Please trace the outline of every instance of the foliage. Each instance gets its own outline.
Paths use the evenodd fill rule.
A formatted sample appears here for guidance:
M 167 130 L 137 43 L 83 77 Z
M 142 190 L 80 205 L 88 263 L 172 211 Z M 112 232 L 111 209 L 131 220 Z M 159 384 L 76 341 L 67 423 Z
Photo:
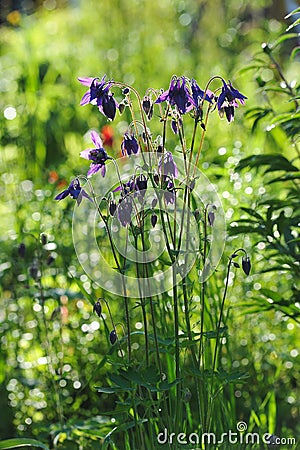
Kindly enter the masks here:
M 298 229 L 300 218 L 299 200 L 300 188 L 299 181 L 300 177 L 299 168 L 300 156 L 299 145 L 299 97 L 300 85 L 293 81 L 288 81 L 278 60 L 279 49 L 290 39 L 295 40 L 299 35 L 290 32 L 299 23 L 295 18 L 293 22 L 288 28 L 274 43 L 263 43 L 262 52 L 255 57 L 250 69 L 255 71 L 255 78 L 260 91 L 264 96 L 264 105 L 247 110 L 246 116 L 252 120 L 252 133 L 263 121 L 263 126 L 266 131 L 266 141 L 270 141 L 272 146 L 272 153 L 255 154 L 239 161 L 236 170 L 240 171 L 246 168 L 256 169 L 257 172 L 264 170 L 266 193 L 260 198 L 254 200 L 254 204 L 251 208 L 247 207 L 241 208 L 248 216 L 240 219 L 232 229 L 232 233 L 253 233 L 258 241 L 255 246 L 260 253 L 263 249 L 263 262 L 261 273 L 274 272 L 286 278 L 288 285 L 281 290 L 261 289 L 260 296 L 251 300 L 251 309 L 255 311 L 255 305 L 266 310 L 275 309 L 299 321 L 300 280 L 299 237 Z M 262 81 L 260 74 L 265 70 L 272 70 L 275 75 L 273 79 L 267 82 Z M 281 154 L 282 142 L 289 142 L 289 158 Z M 289 59 L 294 60 L 297 55 L 296 47 L 292 47 Z M 291 13 L 288 17 L 299 14 L 299 9 Z

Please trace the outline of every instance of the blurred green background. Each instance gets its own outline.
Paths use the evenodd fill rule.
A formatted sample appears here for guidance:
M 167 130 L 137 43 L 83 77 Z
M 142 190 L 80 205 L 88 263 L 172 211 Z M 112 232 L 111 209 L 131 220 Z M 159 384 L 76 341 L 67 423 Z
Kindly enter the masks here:
M 93 295 L 93 285 L 79 266 L 72 244 L 71 224 L 73 203 L 56 204 L 53 199 L 75 175 L 86 172 L 86 164 L 78 157 L 89 141 L 88 130 L 94 128 L 101 131 L 107 120 L 92 108 L 78 106 L 85 89 L 76 81 L 79 76 L 103 76 L 131 84 L 143 95 L 148 87 L 167 89 L 172 74 L 194 77 L 203 88 L 210 77 L 217 74 L 229 80 L 248 97 L 247 108 L 251 109 L 267 101 L 256 80 L 263 84 L 279 82 L 271 68 L 244 70 L 260 52 L 262 42 L 274 42 L 290 23 L 285 18 L 289 2 L 261 0 L 172 0 L 108 0 L 15 2 L 1 1 L 0 56 L 1 222 L 0 274 L 1 278 L 0 349 L 1 410 L 0 437 L 31 436 L 47 439 L 50 423 L 54 429 L 58 421 L 45 347 L 50 341 L 53 367 L 63 399 L 65 418 L 77 421 L 98 416 L 112 407 L 108 399 L 99 398 L 92 388 L 106 371 L 97 365 L 109 347 L 104 333 L 71 275 L 77 277 L 86 291 Z M 236 416 L 262 429 L 267 426 L 282 435 L 295 436 L 299 429 L 299 324 L 280 309 L 259 307 L 255 300 L 260 297 L 262 288 L 275 292 L 289 293 L 293 283 L 300 283 L 289 273 L 262 272 L 270 262 L 264 256 L 265 243 L 254 235 L 245 233 L 237 235 L 230 234 L 226 255 L 238 247 L 245 247 L 252 257 L 253 271 L 246 282 L 240 273 L 230 292 L 228 313 L 230 340 L 228 361 L 250 373 L 249 381 L 234 388 Z M 244 217 L 241 207 L 253 208 L 265 194 L 272 175 L 248 169 L 236 173 L 235 168 L 241 159 L 255 154 L 278 153 L 291 160 L 298 156 L 282 129 L 276 128 L 266 132 L 265 124 L 258 123 L 255 133 L 251 133 L 252 121 L 244 117 L 245 109 L 238 108 L 234 124 L 229 125 L 214 115 L 211 119 L 200 166 L 212 182 L 216 184 L 224 205 L 228 226 Z M 276 53 L 289 81 L 299 76 L 299 60 L 288 58 L 295 42 L 286 41 Z M 42 278 L 46 287 L 46 318 L 42 313 L 40 294 L 32 274 L 38 263 L 37 256 L 48 262 Z M 125 117 L 112 124 L 114 132 L 111 153 L 119 156 Z M 43 231 L 48 237 L 48 245 L 40 247 L 40 235 Z M 280 96 L 278 102 L 283 110 L 290 106 Z M 26 244 L 25 258 L 20 257 L 20 243 Z M 284 190 L 277 187 L 276 196 L 284 196 Z M 222 278 L 214 289 L 223 289 Z M 48 321 L 47 333 L 43 322 Z M 221 273 L 226 262 L 218 268 Z

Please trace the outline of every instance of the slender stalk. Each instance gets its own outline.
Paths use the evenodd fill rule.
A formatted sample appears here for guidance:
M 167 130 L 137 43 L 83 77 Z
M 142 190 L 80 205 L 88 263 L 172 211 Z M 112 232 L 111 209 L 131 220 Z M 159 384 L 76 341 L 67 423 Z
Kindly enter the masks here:
M 220 329 L 223 315 L 224 306 L 228 288 L 230 271 L 231 266 L 234 255 L 231 255 L 228 262 L 226 280 L 225 285 L 220 311 L 219 318 L 217 326 L 216 341 L 213 359 L 211 384 L 210 395 L 207 414 L 206 424 L 206 428 L 207 432 L 210 428 L 210 425 L 212 417 L 213 402 L 214 398 L 213 393 L 213 384 L 215 373 L 217 357 L 218 352 L 219 344 Z M 236 250 L 235 254 L 238 252 Z

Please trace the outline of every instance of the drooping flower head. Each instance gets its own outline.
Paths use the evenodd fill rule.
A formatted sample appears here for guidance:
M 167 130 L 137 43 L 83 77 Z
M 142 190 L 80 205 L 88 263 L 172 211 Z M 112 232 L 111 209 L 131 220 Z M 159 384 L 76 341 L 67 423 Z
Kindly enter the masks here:
M 198 108 L 200 104 L 203 99 L 209 102 L 210 103 L 212 103 L 214 96 L 213 92 L 209 90 L 206 91 L 206 93 L 200 88 L 195 79 L 192 79 L 191 81 L 191 85 L 192 95 L 196 108 Z M 205 94 L 205 98 L 204 99 L 204 94 Z
M 160 159 L 158 165 L 158 169 L 160 174 L 165 175 L 170 175 L 174 177 L 178 177 L 178 170 L 176 164 L 173 159 L 173 156 L 171 152 L 165 152 Z
M 237 108 L 239 106 L 238 101 L 243 105 L 245 104 L 245 100 L 247 97 L 234 88 L 230 82 L 226 83 L 223 79 L 223 84 L 221 92 L 218 98 L 217 104 L 218 110 L 221 116 L 225 112 L 227 120 L 230 124 L 234 119 L 234 108 Z
M 164 198 L 167 205 L 170 204 L 174 204 L 175 200 L 175 195 L 176 197 L 175 191 L 175 187 L 174 183 L 172 179 L 168 177 L 165 178 L 164 193 Z
M 128 195 L 125 197 L 120 199 L 120 202 L 117 208 L 117 213 L 120 224 L 125 227 L 127 225 L 131 223 L 131 219 L 133 208 L 132 203 L 132 199 L 130 195 Z
M 76 199 L 78 206 L 81 202 L 83 197 L 85 197 L 92 201 L 91 197 L 87 194 L 81 186 L 79 181 L 77 177 L 76 179 L 72 180 L 68 188 L 59 194 L 55 197 L 55 200 L 61 200 L 65 198 L 69 195 L 74 199 Z
M 134 136 L 127 133 L 125 133 L 121 146 L 122 154 L 125 155 L 127 154 L 129 157 L 133 152 L 133 154 L 137 154 L 139 150 L 139 145 L 135 137 Z
M 89 177 L 96 173 L 100 170 L 103 177 L 105 176 L 106 170 L 105 163 L 109 158 L 103 146 L 102 141 L 100 137 L 95 131 L 91 131 L 91 138 L 96 148 L 89 148 L 81 152 L 80 156 L 86 159 L 91 161 L 90 169 L 87 174 L 88 178 Z
M 172 106 L 176 106 L 180 114 L 184 114 L 190 111 L 195 105 L 193 98 L 190 93 L 184 76 L 177 78 L 178 77 L 173 77 L 170 84 L 169 89 L 160 95 L 154 103 L 160 103 L 166 101 L 168 101 Z
M 89 103 L 96 104 L 100 112 L 105 115 L 108 119 L 112 120 L 115 118 L 116 110 L 119 106 L 114 97 L 112 92 L 110 92 L 110 88 L 114 83 L 111 81 L 105 81 L 106 75 L 104 75 L 100 81 L 99 78 L 84 77 L 86 78 L 78 78 L 79 82 L 85 86 L 89 86 L 89 90 L 83 95 L 80 105 L 85 105 Z

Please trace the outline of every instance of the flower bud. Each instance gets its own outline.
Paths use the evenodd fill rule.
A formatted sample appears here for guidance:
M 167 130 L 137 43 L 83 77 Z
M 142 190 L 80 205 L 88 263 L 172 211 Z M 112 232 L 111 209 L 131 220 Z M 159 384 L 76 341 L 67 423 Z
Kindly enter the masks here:
M 251 267 L 251 264 L 249 256 L 243 256 L 242 261 L 242 268 L 245 274 L 248 275 L 249 275 Z
M 151 219 L 151 223 L 153 228 L 154 228 L 157 222 L 158 218 L 156 214 L 152 214 Z
M 102 312 L 102 308 L 99 300 L 94 304 L 93 311 L 97 313 L 96 314 L 100 317 Z
M 146 114 L 147 118 L 150 120 L 152 118 L 153 112 L 153 105 L 150 99 L 150 97 L 146 96 L 143 98 L 142 105 L 143 109 Z
M 157 198 L 154 198 L 152 201 L 152 205 L 151 203 L 152 208 L 155 208 L 157 204 Z
M 210 226 L 214 226 L 213 225 L 215 219 L 215 215 L 213 211 L 209 211 L 211 212 L 208 212 L 208 222 Z
M 194 211 L 194 215 L 197 222 L 200 220 L 200 213 L 199 209 L 197 209 Z
M 52 254 L 48 255 L 46 262 L 46 263 L 48 266 L 52 264 L 52 262 L 56 259 L 51 255 Z
M 113 217 L 117 208 L 117 206 L 115 200 L 111 200 L 109 203 L 109 212 L 112 217 Z
M 24 243 L 21 243 L 18 247 L 18 253 L 21 258 L 24 258 L 25 257 L 26 247 Z
M 109 337 L 109 338 L 111 345 L 114 345 L 117 340 L 117 335 L 115 329 L 111 331 Z
M 48 238 L 46 234 L 44 233 L 43 232 L 40 236 L 41 241 L 42 245 L 46 245 L 48 241 Z
M 130 91 L 128 87 L 125 87 L 122 92 L 123 92 L 124 95 L 127 95 Z
M 30 276 L 36 281 L 37 281 L 39 277 L 39 272 L 38 268 L 36 264 L 34 264 L 29 268 Z

